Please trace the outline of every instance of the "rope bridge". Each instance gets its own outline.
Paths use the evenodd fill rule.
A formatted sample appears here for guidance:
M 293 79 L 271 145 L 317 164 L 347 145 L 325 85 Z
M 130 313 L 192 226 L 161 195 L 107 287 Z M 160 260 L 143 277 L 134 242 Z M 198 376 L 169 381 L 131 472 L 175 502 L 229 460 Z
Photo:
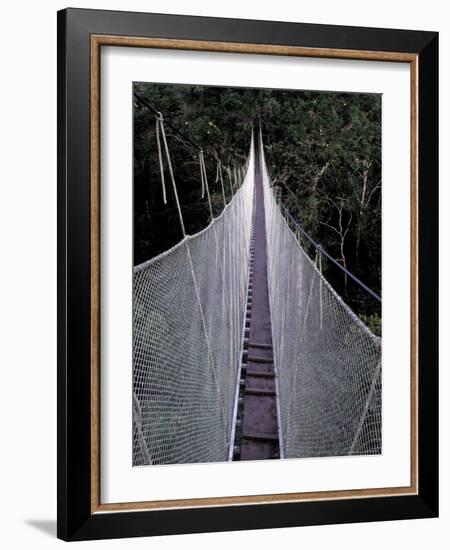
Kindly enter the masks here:
M 239 457 L 239 443 L 245 416 L 244 400 L 248 356 L 252 297 L 257 291 L 253 286 L 253 245 L 256 231 L 265 231 L 264 279 L 268 288 L 270 343 L 260 347 L 270 348 L 269 357 L 273 364 L 275 411 L 279 456 L 289 458 L 359 454 L 377 454 L 381 452 L 381 340 L 367 328 L 341 299 L 322 275 L 320 248 L 313 262 L 302 247 L 296 229 L 291 229 L 275 199 L 265 163 L 261 137 L 252 135 L 251 146 L 242 183 L 219 217 L 213 219 L 206 228 L 193 236 L 186 236 L 173 248 L 134 268 L 133 289 L 134 304 L 133 387 L 133 465 L 226 461 Z M 176 197 L 176 187 L 164 133 L 164 123 L 157 112 L 157 125 L 166 148 L 166 156 Z M 255 172 L 256 183 L 266 223 L 255 223 Z M 201 181 L 210 203 L 206 172 L 200 155 Z M 258 389 L 252 394 L 267 396 L 268 392 Z M 162 153 L 159 141 L 159 154 L 162 172 Z M 258 377 L 269 376 L 259 369 Z

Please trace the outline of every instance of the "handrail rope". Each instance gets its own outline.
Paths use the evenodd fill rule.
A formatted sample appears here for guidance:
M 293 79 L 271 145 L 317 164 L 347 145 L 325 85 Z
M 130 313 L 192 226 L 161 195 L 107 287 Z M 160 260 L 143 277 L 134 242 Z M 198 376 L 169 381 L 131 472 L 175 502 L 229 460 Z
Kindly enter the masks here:
M 364 290 L 373 298 L 381 303 L 382 301 L 381 297 L 366 285 L 357 277 L 335 259 L 317 242 L 304 230 L 296 219 L 292 215 L 286 207 L 280 202 L 279 203 L 280 207 L 298 230 L 314 247 L 316 249 L 320 249 L 320 253 L 328 259 L 336 266 L 347 275 Z

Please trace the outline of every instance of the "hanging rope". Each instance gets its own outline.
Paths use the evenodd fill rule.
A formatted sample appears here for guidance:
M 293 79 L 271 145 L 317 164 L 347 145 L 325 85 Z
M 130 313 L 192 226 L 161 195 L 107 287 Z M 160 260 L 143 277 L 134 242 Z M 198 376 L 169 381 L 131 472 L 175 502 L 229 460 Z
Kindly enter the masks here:
M 202 199 L 204 196 L 204 190 L 206 189 L 207 196 L 209 208 L 210 210 L 211 220 L 215 219 L 214 218 L 211 201 L 208 183 L 205 163 L 203 149 L 200 149 L 199 156 L 202 181 Z
M 217 164 L 216 178 L 215 180 L 216 184 L 219 180 L 221 184 L 221 185 L 224 207 L 225 207 L 227 203 L 224 188 L 223 178 L 222 176 L 221 161 L 219 160 L 218 159 Z
M 167 204 L 166 189 L 165 184 L 164 171 L 162 153 L 160 137 L 160 125 L 162 122 L 159 116 L 155 116 L 155 127 L 158 155 L 160 171 L 162 188 L 163 200 L 164 204 Z
M 239 169 L 240 175 L 240 179 L 241 185 L 244 179 L 245 174 L 244 170 L 244 166 L 242 164 Z
M 204 196 L 205 186 L 204 179 L 203 162 L 204 164 L 203 156 L 203 152 L 204 151 L 200 150 L 199 155 L 199 163 L 201 179 L 201 197 L 203 200 Z
M 155 115 L 156 119 L 156 132 L 161 178 L 164 204 L 168 203 L 167 202 L 165 184 L 163 163 L 160 139 L 160 133 L 163 140 L 167 163 L 171 179 L 177 208 L 181 227 L 183 236 L 184 239 L 186 236 L 185 228 L 181 209 L 177 189 L 173 170 L 168 146 L 164 126 L 164 121 L 162 113 L 158 113 Z
M 234 192 L 233 188 L 232 177 L 231 170 L 229 166 L 228 165 L 226 169 L 229 181 L 229 184 L 231 191 L 232 196 L 234 196 Z

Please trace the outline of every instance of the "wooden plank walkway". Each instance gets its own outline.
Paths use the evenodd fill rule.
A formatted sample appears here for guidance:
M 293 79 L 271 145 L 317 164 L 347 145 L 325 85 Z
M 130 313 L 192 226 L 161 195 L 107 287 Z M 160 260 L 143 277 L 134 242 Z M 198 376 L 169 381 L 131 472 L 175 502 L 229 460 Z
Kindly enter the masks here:
M 240 460 L 251 460 L 279 458 L 280 454 L 279 449 L 276 391 L 272 344 L 272 330 L 268 287 L 267 264 L 266 229 L 259 140 L 255 131 L 255 197 L 255 214 L 254 218 L 249 287 L 248 332 L 246 367 L 242 369 L 243 403 L 240 448 Z

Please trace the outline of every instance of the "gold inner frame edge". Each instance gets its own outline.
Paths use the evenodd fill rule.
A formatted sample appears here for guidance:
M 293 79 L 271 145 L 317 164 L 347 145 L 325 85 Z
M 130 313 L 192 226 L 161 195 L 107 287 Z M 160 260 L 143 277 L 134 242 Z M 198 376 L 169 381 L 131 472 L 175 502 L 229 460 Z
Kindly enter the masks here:
M 90 73 L 90 134 L 91 238 L 90 242 L 91 252 L 91 435 L 91 513 L 192 508 L 330 500 L 353 499 L 413 495 L 418 493 L 418 189 L 418 55 L 409 53 L 323 48 L 312 48 L 297 46 L 153 38 L 93 34 L 91 38 Z M 200 498 L 111 503 L 101 503 L 100 494 L 100 277 L 100 79 L 100 50 L 102 46 L 157 48 L 212 52 L 309 57 L 410 63 L 411 102 L 410 106 L 411 192 L 410 196 L 411 216 L 411 265 L 410 269 L 411 285 L 411 426 L 410 485 L 404 487 L 374 488 L 347 490 Z

